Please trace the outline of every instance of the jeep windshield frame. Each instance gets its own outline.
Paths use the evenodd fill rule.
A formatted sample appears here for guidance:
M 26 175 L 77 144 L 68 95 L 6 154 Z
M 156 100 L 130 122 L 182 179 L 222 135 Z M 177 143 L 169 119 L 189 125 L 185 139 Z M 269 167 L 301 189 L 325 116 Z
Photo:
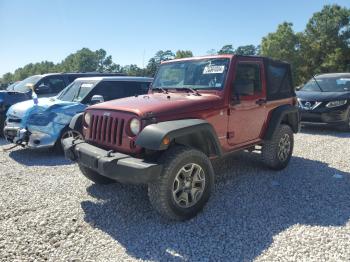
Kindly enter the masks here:
M 224 89 L 230 63 L 230 58 L 204 58 L 197 60 L 185 60 L 165 63 L 160 66 L 158 70 L 151 88 L 152 90 L 157 89 L 162 90 L 174 89 L 178 91 L 200 90 L 210 90 L 221 91 Z

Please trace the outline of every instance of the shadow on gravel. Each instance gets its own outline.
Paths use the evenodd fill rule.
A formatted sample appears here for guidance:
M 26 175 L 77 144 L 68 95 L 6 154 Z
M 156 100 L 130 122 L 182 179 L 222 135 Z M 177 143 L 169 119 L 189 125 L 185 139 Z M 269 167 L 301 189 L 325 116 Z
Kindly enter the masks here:
M 309 134 L 314 135 L 323 135 L 332 136 L 340 138 L 350 138 L 350 131 L 342 131 L 338 129 L 335 127 L 327 126 L 313 125 L 310 125 L 306 126 L 302 126 L 301 131 L 301 133 Z
M 350 174 L 330 167 L 324 163 L 297 157 L 293 158 L 287 169 L 277 172 L 271 171 L 263 167 L 259 160 L 259 154 L 238 153 L 213 164 L 217 175 L 215 189 L 210 200 L 202 213 L 193 219 L 182 223 L 169 222 L 162 219 L 153 211 L 148 200 L 146 187 L 128 186 L 118 184 L 107 186 L 92 185 L 87 190 L 89 194 L 98 199 L 97 203 L 87 201 L 80 203 L 85 213 L 85 220 L 93 226 L 107 233 L 124 247 L 129 255 L 139 259 L 163 261 L 170 260 L 252 261 L 271 245 L 274 236 L 296 224 L 324 226 L 343 226 L 350 217 Z
M 52 150 L 36 150 L 25 148 L 26 149 L 20 148 L 18 149 L 14 149 L 9 151 L 9 156 L 14 160 L 19 163 L 23 165 L 30 166 L 54 166 L 67 165 L 72 164 L 72 162 L 66 159 L 62 153 L 55 152 Z

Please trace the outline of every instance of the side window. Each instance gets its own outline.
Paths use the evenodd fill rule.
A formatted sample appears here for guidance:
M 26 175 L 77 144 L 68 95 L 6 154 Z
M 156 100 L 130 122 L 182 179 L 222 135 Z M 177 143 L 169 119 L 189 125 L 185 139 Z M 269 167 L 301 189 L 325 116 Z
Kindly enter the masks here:
M 86 101 L 90 101 L 93 95 L 102 95 L 105 101 L 122 98 L 136 95 L 137 94 L 143 94 L 147 93 L 150 83 L 138 82 L 115 81 L 103 81 L 96 86 L 89 96 L 88 100 Z
M 236 77 L 234 82 L 232 95 L 233 97 L 242 96 L 250 96 L 254 95 L 259 94 L 262 92 L 262 86 L 261 79 L 260 68 L 259 64 L 253 63 L 239 63 L 236 68 Z
M 99 95 L 103 96 L 104 100 L 106 101 L 115 99 L 125 97 L 125 91 L 123 87 L 121 86 L 122 82 L 112 81 L 103 81 L 98 84 L 90 94 L 88 99 L 91 99 L 93 95 Z
M 125 96 L 131 96 L 143 94 L 147 93 L 149 88 L 150 84 L 149 82 L 123 82 L 123 87 L 125 90 Z
M 66 86 L 64 81 L 62 77 L 58 76 L 59 77 L 50 77 L 49 79 L 50 87 L 53 93 L 58 93 L 64 89 L 65 87 Z
M 58 76 L 50 76 L 45 78 L 39 84 L 39 85 L 37 89 L 38 94 L 46 95 L 47 94 L 56 94 L 63 90 L 65 87 L 65 83 L 62 77 Z
M 291 85 L 291 76 L 290 74 L 287 66 L 283 64 L 279 65 L 274 65 L 270 64 L 267 68 L 268 76 L 268 81 L 269 87 L 268 91 L 269 95 L 278 97 L 279 96 L 283 97 L 283 94 L 288 94 L 293 88 Z

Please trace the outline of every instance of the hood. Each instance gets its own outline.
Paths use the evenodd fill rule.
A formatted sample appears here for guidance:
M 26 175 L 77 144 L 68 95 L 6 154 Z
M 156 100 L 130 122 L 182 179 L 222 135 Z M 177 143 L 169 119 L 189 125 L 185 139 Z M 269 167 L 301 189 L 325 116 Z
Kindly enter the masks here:
M 67 102 L 63 101 L 53 98 L 39 98 L 36 106 L 32 100 L 25 101 L 23 102 L 17 103 L 10 107 L 7 113 L 7 116 L 11 116 L 17 118 L 24 118 L 25 116 L 35 112 L 51 111 L 57 113 L 57 112 L 72 115 L 76 114 L 76 113 L 84 110 L 85 106 L 77 102 Z
M 221 103 L 218 103 L 221 97 L 216 94 L 210 93 L 202 93 L 199 97 L 193 94 L 181 93 L 171 93 L 167 94 L 161 93 L 153 93 L 155 94 L 142 95 L 135 97 L 129 97 L 102 103 L 89 107 L 89 109 L 114 110 L 131 112 L 142 117 L 152 114 L 152 116 L 159 116 L 169 114 L 179 114 L 185 112 L 190 112 L 204 110 L 208 108 L 214 108 Z
M 24 101 L 30 99 L 30 93 L 23 93 L 11 91 L 3 90 L 1 90 L 0 93 L 0 104 L 2 104 L 6 106 L 4 107 L 9 107 L 9 106 L 19 102 Z
M 304 91 L 297 91 L 296 94 L 299 99 L 303 101 L 319 101 L 317 102 L 330 101 L 337 100 L 350 99 L 350 92 L 324 92 Z

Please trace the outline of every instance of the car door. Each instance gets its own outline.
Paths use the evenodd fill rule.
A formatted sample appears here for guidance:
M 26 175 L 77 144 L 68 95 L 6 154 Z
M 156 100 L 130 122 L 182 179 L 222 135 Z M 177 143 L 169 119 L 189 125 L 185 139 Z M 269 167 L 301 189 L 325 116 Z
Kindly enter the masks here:
M 266 100 L 266 90 L 264 68 L 262 59 L 256 58 L 246 58 L 242 57 L 237 60 L 234 80 L 231 86 L 231 99 L 229 107 L 229 118 L 227 139 L 229 144 L 233 146 L 237 146 L 244 145 L 259 139 L 262 129 L 267 117 Z

